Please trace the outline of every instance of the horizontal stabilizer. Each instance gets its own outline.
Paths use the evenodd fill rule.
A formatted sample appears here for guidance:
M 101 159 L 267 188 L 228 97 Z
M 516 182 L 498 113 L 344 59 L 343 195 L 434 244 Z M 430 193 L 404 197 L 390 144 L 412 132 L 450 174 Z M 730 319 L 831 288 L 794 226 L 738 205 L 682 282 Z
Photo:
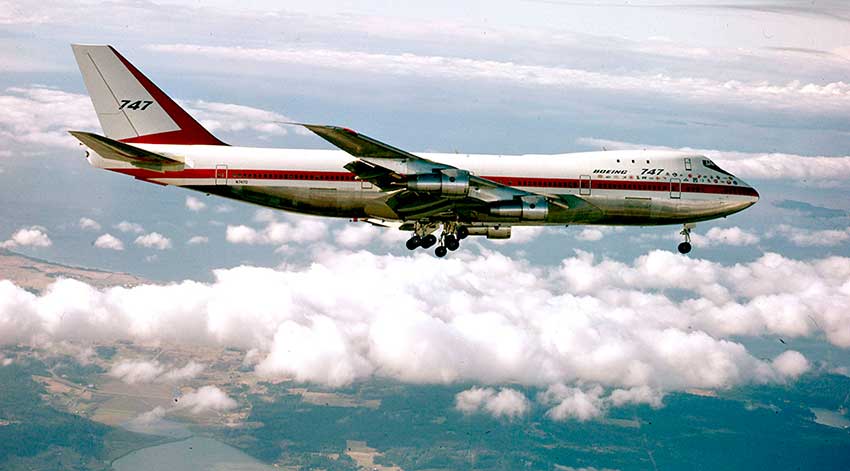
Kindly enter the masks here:
M 179 171 L 184 169 L 184 163 L 128 144 L 92 133 L 79 131 L 68 131 L 72 135 L 103 158 L 127 162 L 137 167 L 159 172 L 172 171 Z

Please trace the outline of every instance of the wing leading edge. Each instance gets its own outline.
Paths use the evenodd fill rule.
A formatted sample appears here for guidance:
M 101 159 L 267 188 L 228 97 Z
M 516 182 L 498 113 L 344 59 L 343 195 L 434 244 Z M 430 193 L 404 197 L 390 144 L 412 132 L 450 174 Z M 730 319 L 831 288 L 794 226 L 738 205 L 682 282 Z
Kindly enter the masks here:
M 493 205 L 499 202 L 515 201 L 533 208 L 544 201 L 566 209 L 570 206 L 565 200 L 523 190 L 474 175 L 466 170 L 420 157 L 347 128 L 327 125 L 300 124 L 332 144 L 357 158 L 344 167 L 363 180 L 371 182 L 383 190 L 392 193 L 387 202 L 399 215 L 408 218 L 418 218 L 457 214 L 472 211 L 482 211 L 493 212 Z M 465 190 L 452 192 L 452 188 Z

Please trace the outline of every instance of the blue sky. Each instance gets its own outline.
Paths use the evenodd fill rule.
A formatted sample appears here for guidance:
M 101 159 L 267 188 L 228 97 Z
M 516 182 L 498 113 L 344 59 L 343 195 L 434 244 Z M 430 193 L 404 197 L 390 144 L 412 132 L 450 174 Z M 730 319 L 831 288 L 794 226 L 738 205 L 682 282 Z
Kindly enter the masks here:
M 783 334 L 843 351 L 849 346 L 839 325 L 850 324 L 846 274 L 850 224 L 847 183 L 850 178 L 850 9 L 839 2 L 723 2 L 632 2 L 628 5 L 549 1 L 497 2 L 428 2 L 428 7 L 387 2 L 312 2 L 308 5 L 267 2 L 205 2 L 204 6 L 163 2 L 40 2 L 0 2 L 0 199 L 0 244 L 21 252 L 66 263 L 133 272 L 158 282 L 223 283 L 220 276 L 242 265 L 272 269 L 255 274 L 317 277 L 316 266 L 359 274 L 348 262 L 329 262 L 337 257 L 375 264 L 374 280 L 394 274 L 436 273 L 428 254 L 410 255 L 402 246 L 403 235 L 384 233 L 361 224 L 299 217 L 140 182 L 90 168 L 66 129 L 99 129 L 68 45 L 72 42 L 111 43 L 223 140 L 241 145 L 327 148 L 326 142 L 275 123 L 287 119 L 349 126 L 410 151 L 535 154 L 618 148 L 670 147 L 700 149 L 758 188 L 763 198 L 755 207 L 724 220 L 699 224 L 692 260 L 664 255 L 675 248 L 679 228 L 559 228 L 518 231 L 511 243 L 469 242 L 450 267 L 457 276 L 468 277 L 473 267 L 509 266 L 543 281 L 549 296 L 562 296 L 554 271 L 578 265 L 588 277 L 665 262 L 682 278 L 674 283 L 658 270 L 644 272 L 662 282 L 641 284 L 628 277 L 614 283 L 631 297 L 658 296 L 676 305 L 679 315 L 703 318 L 702 333 L 709 348 L 731 338 L 744 343 Z M 764 284 L 764 266 L 797 266 L 814 286 L 830 287 L 840 308 L 813 327 L 796 321 L 810 316 L 813 303 L 800 287 L 780 286 L 753 293 L 718 279 L 742 267 L 752 270 L 754 286 Z M 775 378 L 736 352 L 730 361 L 750 373 L 722 377 L 721 385 Z M 782 305 L 789 324 L 780 325 L 753 313 L 787 293 L 798 293 Z M 266 353 L 266 372 L 281 372 L 270 330 L 259 344 L 239 343 Z M 657 368 L 666 380 L 646 383 L 663 391 L 693 385 L 677 377 L 684 370 Z M 366 365 L 354 361 L 343 379 L 390 367 L 364 352 Z M 734 293 L 727 298 L 682 281 L 697 277 L 691 270 L 714 274 L 705 282 Z M 732 322 L 699 303 L 708 299 L 734 318 L 754 316 L 760 320 Z M 587 378 L 577 373 L 552 380 L 578 379 L 623 386 L 616 378 Z M 569 296 L 593 296 L 574 278 L 567 283 Z M 465 288 L 448 287 L 447 295 L 484 301 Z M 418 294 L 415 298 L 432 314 L 438 306 Z M 687 326 L 651 321 L 661 332 Z M 458 377 L 486 381 L 485 377 L 460 372 Z M 637 304 L 626 306 L 641 315 L 651 316 Z M 315 379 L 304 365 L 304 378 Z

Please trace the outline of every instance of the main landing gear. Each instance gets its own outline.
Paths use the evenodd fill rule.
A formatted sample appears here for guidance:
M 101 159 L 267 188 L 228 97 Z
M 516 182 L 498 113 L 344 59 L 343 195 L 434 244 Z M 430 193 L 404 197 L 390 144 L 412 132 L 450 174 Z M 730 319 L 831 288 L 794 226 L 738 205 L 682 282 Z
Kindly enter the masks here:
M 414 250 L 420 248 L 428 249 L 439 242 L 434 254 L 438 257 L 445 257 L 449 251 L 456 251 L 460 246 L 460 241 L 468 237 L 470 231 L 465 227 L 453 222 L 442 223 L 442 231 L 439 238 L 433 234 L 439 228 L 439 224 L 426 224 L 416 223 L 414 230 L 414 234 L 405 244 L 409 250 Z
M 682 254 L 686 254 L 690 252 L 692 248 L 690 235 L 691 231 L 696 225 L 691 223 L 687 223 L 683 225 L 683 230 L 679 233 L 683 236 L 685 240 L 678 245 L 678 251 Z

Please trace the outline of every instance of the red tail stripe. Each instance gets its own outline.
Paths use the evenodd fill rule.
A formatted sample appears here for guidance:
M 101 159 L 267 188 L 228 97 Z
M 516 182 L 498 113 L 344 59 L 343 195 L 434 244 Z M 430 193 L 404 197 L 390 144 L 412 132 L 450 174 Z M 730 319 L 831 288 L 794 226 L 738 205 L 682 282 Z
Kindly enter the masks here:
M 122 139 L 121 142 L 134 143 L 200 145 L 227 145 L 204 128 L 143 74 L 137 69 L 117 51 L 110 46 L 110 48 L 128 70 L 140 83 L 178 126 L 179 130 L 130 138 Z

